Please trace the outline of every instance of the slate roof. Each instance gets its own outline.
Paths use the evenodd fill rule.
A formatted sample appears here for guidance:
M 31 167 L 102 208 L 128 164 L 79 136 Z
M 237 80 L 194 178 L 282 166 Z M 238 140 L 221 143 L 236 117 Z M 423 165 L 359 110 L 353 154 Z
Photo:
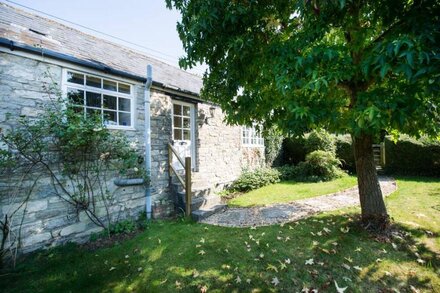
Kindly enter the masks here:
M 63 24 L 41 16 L 29 13 L 0 2 L 0 37 L 15 42 L 64 54 L 99 65 L 104 65 L 112 69 L 128 73 L 136 76 L 145 77 L 147 64 L 153 65 L 153 80 L 157 83 L 169 88 L 198 95 L 202 86 L 202 79 L 199 77 L 144 54 L 135 50 L 83 32 Z

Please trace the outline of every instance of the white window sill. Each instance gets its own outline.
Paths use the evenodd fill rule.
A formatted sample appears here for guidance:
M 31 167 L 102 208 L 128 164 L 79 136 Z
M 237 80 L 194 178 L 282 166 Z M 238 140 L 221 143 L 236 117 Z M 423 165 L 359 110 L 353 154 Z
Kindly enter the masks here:
M 112 130 L 123 130 L 134 131 L 137 129 L 133 127 L 116 126 L 105 126 L 107 129 Z

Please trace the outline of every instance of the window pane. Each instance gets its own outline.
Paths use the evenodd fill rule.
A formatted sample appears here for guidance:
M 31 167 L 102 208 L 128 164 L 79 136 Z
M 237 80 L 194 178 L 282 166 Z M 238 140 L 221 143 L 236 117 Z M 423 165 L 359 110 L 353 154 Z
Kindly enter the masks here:
M 183 127 L 186 128 L 190 128 L 190 119 L 188 118 L 183 118 Z
M 183 115 L 186 116 L 190 116 L 190 107 L 188 106 L 182 106 L 183 110 Z
M 84 91 L 75 89 L 68 89 L 67 96 L 68 100 L 71 104 L 78 105 L 84 105 Z
M 182 130 L 180 129 L 174 129 L 174 140 L 182 140 Z
M 130 85 L 121 83 L 119 83 L 119 87 L 118 90 L 121 94 L 122 93 L 130 94 Z
M 117 98 L 113 96 L 105 95 L 104 94 L 103 101 L 103 107 L 106 109 L 111 109 L 116 110 L 117 108 L 116 103 L 117 105 L 116 100 Z
M 173 107 L 173 114 L 176 115 L 182 115 L 182 109 L 181 105 L 178 105 L 174 104 Z
M 87 76 L 86 81 L 86 85 L 90 86 L 95 87 L 101 88 L 101 79 L 93 76 Z
M 190 131 L 188 130 L 183 130 L 183 140 L 191 140 Z
M 116 112 L 110 111 L 104 111 L 103 116 L 104 114 L 104 124 L 107 125 L 117 125 L 117 117 Z
M 130 111 L 131 107 L 130 109 L 130 100 L 128 99 L 123 98 L 119 98 L 119 110 L 124 111 Z
M 176 127 L 181 128 L 182 126 L 182 118 L 180 117 L 175 117 L 173 118 L 174 122 L 174 127 Z
M 119 125 L 124 126 L 131 126 L 131 115 L 128 113 L 118 113 L 119 117 Z
M 92 92 L 86 92 L 86 105 L 92 107 L 96 107 L 100 108 L 101 106 L 101 94 L 96 93 Z
M 107 90 L 116 91 L 117 91 L 117 83 L 109 80 L 105 80 L 104 78 L 103 83 L 103 88 Z
M 84 85 L 84 75 L 82 74 L 72 72 L 68 72 L 67 75 L 67 81 L 73 83 Z

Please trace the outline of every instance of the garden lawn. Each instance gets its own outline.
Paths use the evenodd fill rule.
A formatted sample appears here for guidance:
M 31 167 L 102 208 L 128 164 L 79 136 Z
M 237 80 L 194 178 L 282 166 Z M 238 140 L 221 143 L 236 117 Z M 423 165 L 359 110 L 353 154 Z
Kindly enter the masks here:
M 356 177 L 352 176 L 344 176 L 344 177 L 333 180 L 332 181 L 311 183 L 304 182 L 286 181 L 266 186 L 240 195 L 229 201 L 227 205 L 234 207 L 246 207 L 268 205 L 279 203 L 285 203 L 293 201 L 332 193 L 344 190 L 356 186 L 357 182 Z
M 72 245 L 31 255 L 18 264 L 16 270 L 0 273 L 0 287 L 2 292 L 201 292 L 241 292 L 300 291 L 304 288 L 336 293 L 334 280 L 341 287 L 347 287 L 346 292 L 424 292 L 440 292 L 440 241 L 440 179 L 403 178 L 398 181 L 398 191 L 388 197 L 386 202 L 398 228 L 408 234 L 387 243 L 377 242 L 354 223 L 358 209 L 352 208 L 312 217 L 295 223 L 257 228 L 226 228 L 181 221 L 151 223 L 149 229 L 132 239 L 109 248 L 90 251 Z

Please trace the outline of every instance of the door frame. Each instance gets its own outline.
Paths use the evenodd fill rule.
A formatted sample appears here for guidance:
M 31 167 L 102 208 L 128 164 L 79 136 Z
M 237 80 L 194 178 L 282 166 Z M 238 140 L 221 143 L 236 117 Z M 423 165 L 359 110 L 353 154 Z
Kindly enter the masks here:
M 178 105 L 189 106 L 190 108 L 190 125 L 191 145 L 191 149 L 190 151 L 191 155 L 192 169 L 195 170 L 196 166 L 196 141 L 195 137 L 196 131 L 196 114 L 196 106 L 195 104 L 173 99 L 172 102 L 171 112 L 172 126 L 172 131 L 171 136 L 174 144 L 175 139 L 174 138 L 174 104 Z

